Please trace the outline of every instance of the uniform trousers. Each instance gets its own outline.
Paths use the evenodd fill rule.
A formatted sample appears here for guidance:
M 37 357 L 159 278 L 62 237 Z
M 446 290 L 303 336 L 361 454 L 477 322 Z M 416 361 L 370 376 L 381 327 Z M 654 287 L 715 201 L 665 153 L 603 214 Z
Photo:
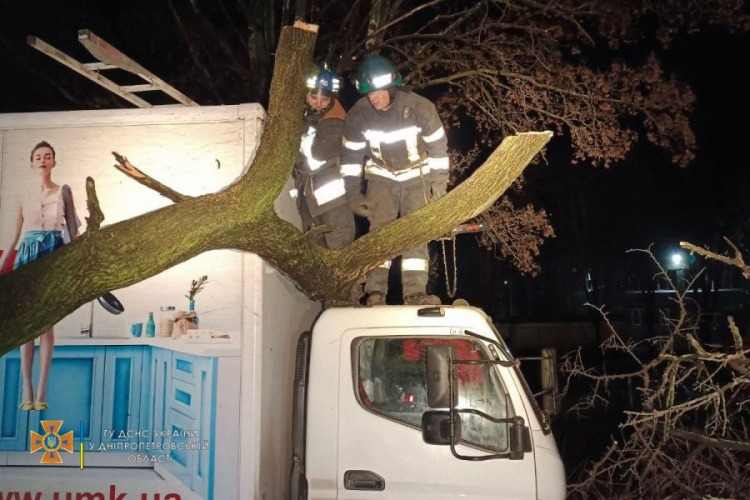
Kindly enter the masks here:
M 376 230 L 395 220 L 401 216 L 405 216 L 425 206 L 426 202 L 426 192 L 420 178 L 401 183 L 392 180 L 369 177 L 368 181 L 367 198 L 371 206 L 369 219 L 371 232 Z M 425 293 L 428 281 L 429 259 L 428 248 L 426 244 L 409 250 L 402 255 L 402 284 L 404 297 L 419 293 Z M 387 294 L 390 261 L 367 273 L 365 291 L 371 294 L 378 293 Z
M 350 206 L 346 203 L 341 204 L 333 208 L 314 217 L 310 213 L 306 198 L 300 194 L 299 207 L 301 217 L 304 230 L 307 231 L 314 225 L 327 225 L 333 228 L 331 231 L 317 235 L 315 239 L 316 243 L 330 249 L 338 249 L 343 247 L 352 242 L 355 236 L 355 224 L 354 215 Z

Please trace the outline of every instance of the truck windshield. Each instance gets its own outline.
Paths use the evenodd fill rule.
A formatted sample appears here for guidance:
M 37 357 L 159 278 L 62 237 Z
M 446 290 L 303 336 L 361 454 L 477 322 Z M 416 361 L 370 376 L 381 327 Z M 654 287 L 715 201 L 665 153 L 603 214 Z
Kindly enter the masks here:
M 488 359 L 488 355 L 481 343 L 468 339 L 424 337 L 361 338 L 355 345 L 357 366 L 354 371 L 356 392 L 361 404 L 365 409 L 385 418 L 420 429 L 423 412 L 428 410 L 445 408 L 430 408 L 427 404 L 426 377 L 426 350 L 429 345 L 453 345 L 456 349 L 457 359 L 468 360 Z M 506 393 L 497 374 L 495 367 L 486 365 L 457 365 L 458 399 L 457 409 L 475 409 L 497 418 L 507 418 Z M 494 452 L 502 452 L 508 448 L 507 423 L 495 423 L 476 415 L 462 414 L 462 442 Z

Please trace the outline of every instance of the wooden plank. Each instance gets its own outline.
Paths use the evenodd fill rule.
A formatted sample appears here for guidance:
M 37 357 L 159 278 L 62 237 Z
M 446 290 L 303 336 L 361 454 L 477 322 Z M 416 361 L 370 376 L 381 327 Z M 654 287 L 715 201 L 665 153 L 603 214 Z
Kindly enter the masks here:
M 94 62 L 90 63 L 84 63 L 83 66 L 87 69 L 94 71 L 98 71 L 112 69 L 116 69 L 117 67 L 113 65 L 102 63 L 104 62 Z
M 122 91 L 118 85 L 96 72 L 88 69 L 81 63 L 66 54 L 36 37 L 32 36 L 27 36 L 27 42 L 29 45 L 52 58 L 76 72 L 88 78 L 103 87 L 135 105 L 141 108 L 149 108 L 153 106 L 146 101 L 132 94 Z
M 163 90 L 159 86 L 152 84 L 142 84 L 138 85 L 130 85 L 121 87 L 124 91 L 131 92 L 141 92 L 150 91 Z
M 110 64 L 139 76 L 148 82 L 156 86 L 161 90 L 179 102 L 186 106 L 198 106 L 198 104 L 192 100 L 122 53 L 117 49 L 87 29 L 83 29 L 78 31 L 78 38 L 80 43 L 96 58 L 105 63 Z

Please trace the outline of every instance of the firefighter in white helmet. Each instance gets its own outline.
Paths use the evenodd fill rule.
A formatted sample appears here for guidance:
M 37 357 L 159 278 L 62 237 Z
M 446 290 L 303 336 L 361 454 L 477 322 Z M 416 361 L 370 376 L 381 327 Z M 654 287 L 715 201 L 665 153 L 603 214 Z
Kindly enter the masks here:
M 341 153 L 341 176 L 347 182 L 347 191 L 356 192 L 363 170 L 367 185 L 368 214 L 371 232 L 402 216 L 407 215 L 444 195 L 447 188 L 449 169 L 446 134 L 434 104 L 428 100 L 401 87 L 401 76 L 390 61 L 383 57 L 375 55 L 364 60 L 357 70 L 356 81 L 359 92 L 365 95 L 350 110 L 345 121 L 343 145 Z M 402 284 L 405 304 L 440 304 L 440 298 L 426 293 L 429 273 L 429 256 L 426 244 L 402 254 Z M 367 274 L 365 289 L 370 305 L 385 304 L 390 260 Z
M 305 232 L 316 226 L 325 225 L 330 226 L 330 230 L 319 234 L 315 241 L 331 249 L 338 249 L 353 241 L 355 234 L 355 226 L 354 215 L 345 196 L 345 183 L 339 174 L 339 161 L 344 121 L 346 114 L 344 109 L 336 97 L 339 89 L 339 80 L 337 74 L 323 65 L 316 65 L 307 80 L 307 90 L 300 153 L 294 169 L 295 188 L 292 193 L 296 198 L 303 225 Z

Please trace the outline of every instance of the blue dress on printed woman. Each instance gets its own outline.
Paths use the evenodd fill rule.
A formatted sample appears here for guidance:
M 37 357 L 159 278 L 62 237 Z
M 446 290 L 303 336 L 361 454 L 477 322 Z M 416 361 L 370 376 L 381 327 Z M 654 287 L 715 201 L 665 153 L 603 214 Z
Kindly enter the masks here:
M 40 197 L 39 189 L 27 189 L 23 192 L 22 206 L 24 225 L 35 229 L 26 230 L 17 252 L 13 267 L 14 270 L 26 264 L 63 246 L 65 241 L 70 242 L 70 236 L 66 222 L 66 200 L 72 200 L 70 187 L 65 184 L 57 188 L 57 193 L 52 196 Z M 75 213 L 69 215 L 76 219 Z M 67 205 L 72 206 L 72 202 Z

